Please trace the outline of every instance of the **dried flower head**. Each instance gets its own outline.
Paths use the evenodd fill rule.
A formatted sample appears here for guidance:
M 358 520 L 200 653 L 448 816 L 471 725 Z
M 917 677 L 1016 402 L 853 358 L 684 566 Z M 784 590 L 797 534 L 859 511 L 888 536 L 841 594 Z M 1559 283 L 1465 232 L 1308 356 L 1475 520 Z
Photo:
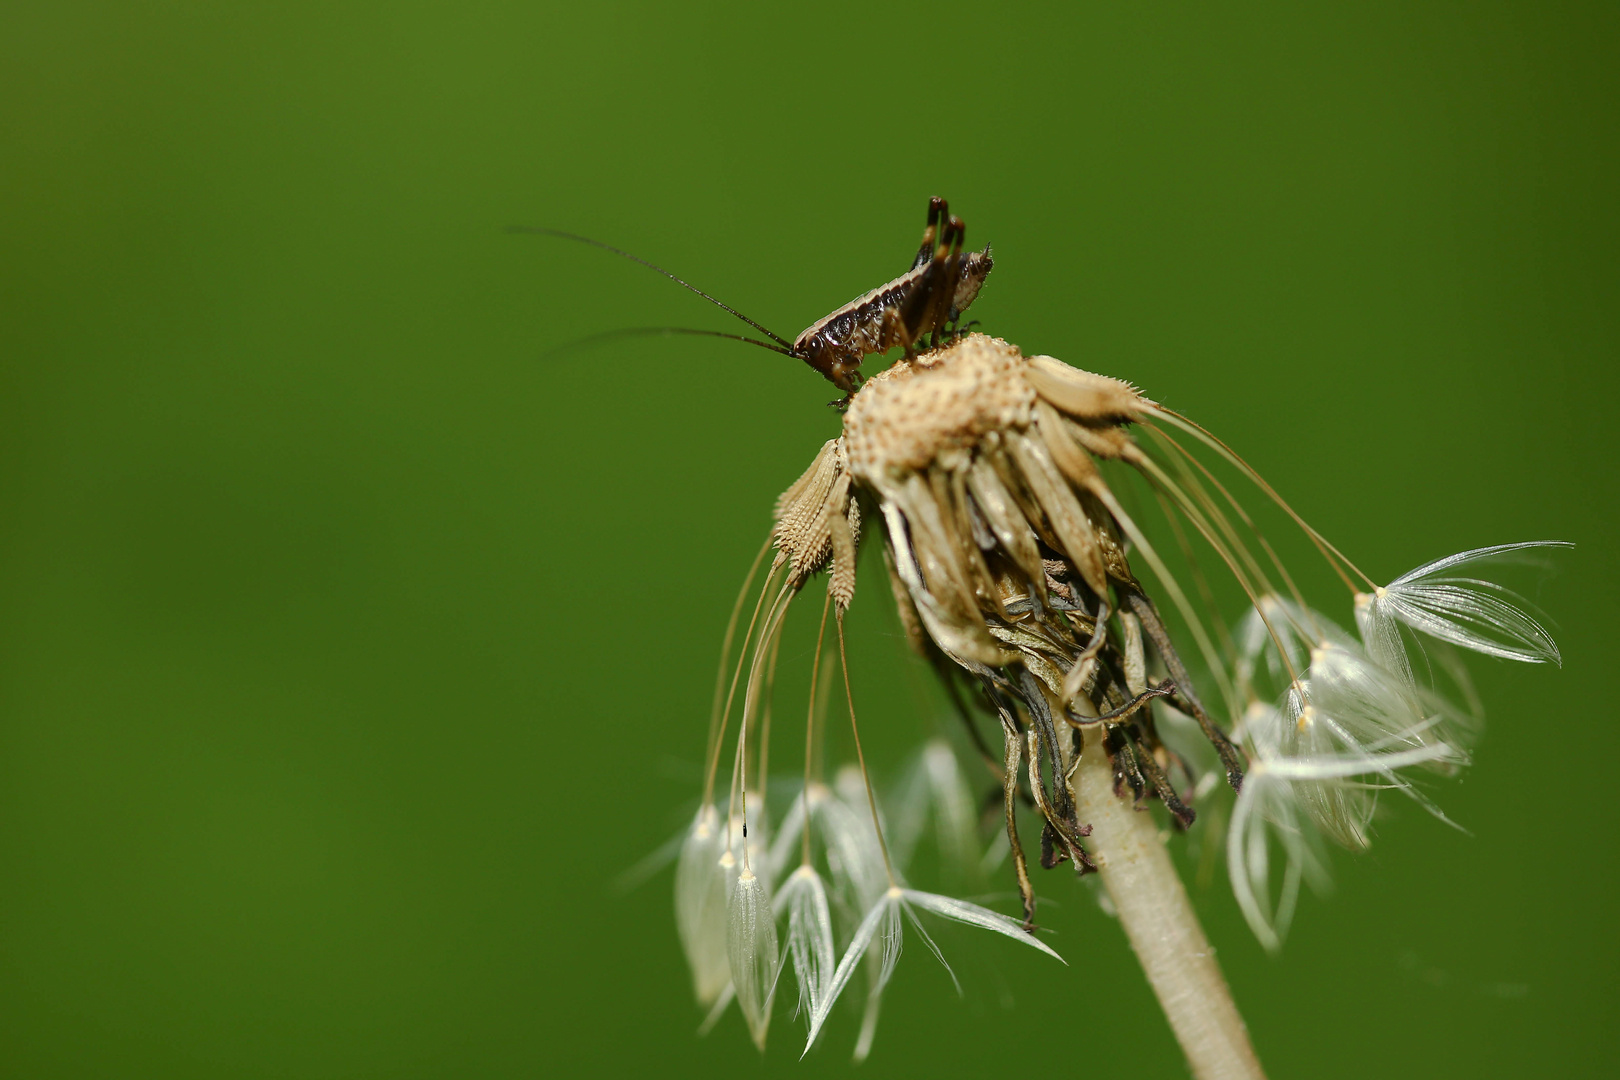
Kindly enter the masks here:
M 1302 882 L 1326 880 L 1325 842 L 1365 848 L 1378 796 L 1394 791 L 1438 815 L 1413 771 L 1453 772 L 1465 763 L 1479 712 L 1449 646 L 1527 662 L 1559 661 L 1552 639 L 1516 597 L 1475 574 L 1493 562 L 1553 546 L 1542 542 L 1464 552 L 1377 586 L 1305 523 L 1223 442 L 1121 382 L 973 333 L 875 374 L 850 400 L 842 429 L 778 501 L 771 535 L 743 589 L 747 596 L 767 553 L 774 551 L 731 665 L 733 639 L 747 602 L 740 596 L 727 637 L 711 727 L 707 789 L 679 857 L 676 910 L 699 1001 L 718 1012 L 734 997 L 763 1047 L 779 970 L 791 967 L 811 1046 L 852 984 L 865 996 L 855 1056 L 865 1056 L 907 924 L 943 962 L 921 915 L 977 926 L 1038 948 L 1035 893 L 1020 831 L 1021 807 L 1033 807 L 1041 866 L 1102 875 L 1196 1068 L 1199 1023 L 1226 1026 L 1232 1058 L 1254 1062 L 1231 1005 L 1173 1005 L 1164 986 L 1191 968 L 1190 996 L 1225 997 L 1224 985 L 1195 922 L 1168 935 L 1149 929 L 1152 918 L 1192 920 L 1178 880 L 1131 846 L 1131 817 L 1110 807 L 1159 802 L 1181 829 L 1194 825 L 1194 801 L 1236 793 L 1226 840 L 1233 888 L 1250 925 L 1269 947 L 1281 942 Z M 942 859 L 970 873 L 987 861 L 966 779 L 947 745 L 929 744 L 886 818 L 862 758 L 843 644 L 843 614 L 854 598 L 862 524 L 873 520 L 909 643 L 933 663 L 959 704 L 975 744 L 1001 777 L 1006 840 L 1022 905 L 1019 919 L 906 884 L 903 872 L 932 818 Z M 774 847 L 765 847 L 764 756 L 780 632 L 791 603 L 821 571 L 828 575 L 814 660 L 804 786 L 795 794 Z M 1099 466 L 1112 461 L 1141 476 L 1179 531 L 1183 522 L 1214 551 L 1253 605 L 1234 631 L 1192 598 L 1107 483 Z M 1248 478 L 1293 518 L 1350 589 L 1359 639 L 1310 607 L 1242 505 L 1187 443 Z M 828 688 L 820 668 L 830 611 L 860 772 L 829 785 L 815 773 L 811 737 Z M 1210 684 L 1197 687 L 1153 592 L 1174 609 Z M 733 714 L 739 713 L 729 796 L 716 798 L 716 780 Z M 1469 706 L 1456 706 L 1426 678 L 1438 665 Z M 1003 736 L 999 755 L 982 738 L 976 708 Z M 1271 863 L 1281 851 L 1280 890 Z M 1151 571 L 1151 590 L 1132 565 Z

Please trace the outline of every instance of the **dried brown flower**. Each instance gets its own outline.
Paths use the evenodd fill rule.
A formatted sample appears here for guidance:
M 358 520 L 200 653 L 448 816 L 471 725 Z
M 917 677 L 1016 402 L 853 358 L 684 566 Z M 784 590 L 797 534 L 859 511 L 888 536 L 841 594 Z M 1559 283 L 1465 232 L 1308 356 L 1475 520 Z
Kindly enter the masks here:
M 1260 1075 L 1243 1026 L 1150 817 L 1130 810 L 1158 800 L 1181 829 L 1195 822 L 1190 796 L 1225 782 L 1237 796 L 1228 857 L 1238 903 L 1267 946 L 1278 944 L 1301 879 L 1321 876 L 1315 837 L 1363 847 L 1375 792 L 1396 789 L 1439 813 L 1401 774 L 1416 765 L 1452 770 L 1467 760 L 1459 741 L 1478 724 L 1415 680 L 1402 634 L 1411 631 L 1499 657 L 1537 662 L 1559 659 L 1547 633 L 1497 585 L 1442 573 L 1552 545 L 1540 542 L 1463 552 L 1378 587 L 1305 523 L 1223 442 L 1124 383 L 972 333 L 874 374 L 850 399 L 840 436 L 825 443 L 808 469 L 778 500 L 769 547 L 775 551 L 729 682 L 717 691 L 706 795 L 682 853 L 676 905 L 701 1000 L 721 1010 L 734 992 L 762 1046 L 779 955 L 768 893 L 787 873 L 795 836 L 802 860 L 784 882 L 777 909 L 788 911 L 788 943 L 814 1041 L 843 989 L 865 969 L 868 1000 L 856 1057 L 869 1047 L 879 999 L 898 953 L 904 915 L 922 933 L 919 910 L 1035 944 L 1036 903 L 1018 823 L 1021 804 L 1033 805 L 1040 827 L 1040 866 L 1098 870 L 1198 1075 Z M 1022 923 L 976 905 L 907 887 L 888 846 L 856 732 L 860 780 L 835 792 L 814 778 L 807 743 L 805 785 L 775 845 L 766 844 L 763 801 L 749 791 L 749 740 L 764 742 L 779 631 L 791 601 L 824 570 L 841 656 L 844 612 L 853 600 L 862 525 L 881 536 L 884 560 L 909 642 L 944 678 L 980 752 L 1001 776 L 1006 830 L 1023 907 Z M 1176 579 L 1110 488 L 1099 466 L 1113 461 L 1135 471 L 1214 550 L 1255 606 L 1237 634 L 1216 646 Z M 1215 475 L 1175 439 L 1185 433 L 1252 480 L 1297 522 L 1354 594 L 1361 644 L 1306 605 L 1269 543 Z M 1151 595 L 1131 566 L 1140 557 L 1196 642 L 1236 742 L 1204 704 Z M 1220 768 L 1203 776 L 1160 739 L 1159 724 L 1173 717 L 1200 730 Z M 726 826 L 721 824 L 713 790 L 727 723 L 740 685 L 743 701 Z M 921 791 L 936 791 L 960 851 L 964 803 L 952 770 L 935 761 Z M 1270 903 L 1269 828 L 1286 856 L 1282 901 Z M 999 755 L 984 743 L 969 701 L 981 705 L 1003 732 Z M 718 950 L 728 951 L 732 985 L 726 988 Z

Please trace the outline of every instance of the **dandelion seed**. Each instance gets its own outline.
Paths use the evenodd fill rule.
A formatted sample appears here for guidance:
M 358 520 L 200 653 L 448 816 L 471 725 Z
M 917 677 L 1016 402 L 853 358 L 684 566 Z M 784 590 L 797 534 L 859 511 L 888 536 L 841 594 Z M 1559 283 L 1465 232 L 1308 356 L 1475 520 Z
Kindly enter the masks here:
M 898 867 L 906 867 L 930 820 L 934 823 L 938 851 L 947 870 L 974 866 L 979 848 L 974 797 L 949 745 L 940 740 L 933 740 L 925 745 L 901 786 L 895 823 L 890 835 L 891 852 Z
M 676 913 L 681 942 L 692 972 L 695 995 L 700 1005 L 712 1005 L 731 979 L 726 952 L 726 910 L 735 873 L 735 860 L 726 850 L 725 838 L 716 807 L 711 804 L 700 809 L 682 845 L 676 871 Z
M 1263 760 L 1338 758 L 1368 760 L 1367 774 L 1380 774 L 1382 755 L 1417 747 L 1444 746 L 1427 761 L 1431 768 L 1451 772 L 1467 762 L 1462 749 L 1477 732 L 1478 718 L 1451 704 L 1438 693 L 1415 682 L 1403 651 L 1394 659 L 1377 660 L 1324 615 L 1273 595 L 1261 596 L 1238 629 L 1234 682 L 1251 701 L 1240 735 L 1252 756 Z M 1414 784 L 1390 769 L 1377 784 L 1358 782 L 1267 781 L 1269 790 L 1255 797 L 1288 798 L 1305 814 L 1301 827 L 1317 829 L 1341 845 L 1356 851 L 1366 847 L 1378 789 L 1396 788 L 1440 819 L 1452 823 Z M 1286 683 L 1282 711 L 1264 708 L 1254 700 L 1265 693 L 1265 673 L 1271 685 Z M 1275 809 L 1269 815 L 1274 822 L 1284 816 Z
M 871 820 L 861 811 L 865 808 L 853 806 L 844 797 L 831 797 L 823 800 L 812 809 L 813 820 L 826 844 L 826 853 L 834 884 L 834 895 L 844 909 L 859 914 L 865 912 L 888 885 L 888 874 Z
M 756 1046 L 764 1050 L 779 965 L 778 941 L 767 884 L 745 867 L 734 882 L 727 913 L 729 969 L 737 1000 Z
M 1303 679 L 1288 697 L 1281 737 L 1282 754 L 1273 761 L 1284 764 L 1303 762 L 1344 762 L 1360 766 L 1357 773 L 1382 777 L 1381 785 L 1343 783 L 1335 773 L 1319 783 L 1305 773 L 1296 774 L 1292 787 L 1296 800 L 1318 827 L 1341 845 L 1356 851 L 1367 848 L 1376 792 L 1384 787 L 1398 790 L 1440 820 L 1457 827 L 1439 807 L 1395 770 L 1410 762 L 1399 756 L 1404 751 L 1425 750 L 1419 760 L 1451 771 L 1467 762 L 1465 753 L 1430 735 L 1435 720 L 1407 712 L 1408 726 L 1398 726 L 1396 715 L 1346 711 L 1335 713 L 1318 706 L 1314 683 Z M 1404 765 L 1388 764 L 1399 759 Z
M 1020 921 L 970 902 L 916 890 L 905 890 L 902 900 L 949 920 L 995 932 L 1037 949 L 1062 962 L 1061 955 L 1024 930 Z
M 1275 684 L 1285 685 L 1309 664 L 1313 648 L 1323 645 L 1353 643 L 1352 637 L 1326 615 L 1269 592 L 1260 596 L 1238 625 L 1234 635 L 1237 646 L 1234 674 L 1241 685 L 1252 686 L 1260 671 L 1257 662 L 1264 660 L 1264 671 Z
M 1443 743 L 1379 755 L 1358 754 L 1268 758 L 1254 764 L 1234 807 L 1227 838 L 1228 869 L 1235 898 L 1253 933 L 1269 951 L 1279 949 L 1291 921 L 1302 877 L 1321 890 L 1328 884 L 1325 862 L 1315 841 L 1310 818 L 1320 815 L 1319 806 L 1336 802 L 1325 793 L 1337 791 L 1365 793 L 1395 776 L 1400 769 L 1441 759 L 1450 751 Z M 1284 868 L 1279 900 L 1271 901 L 1271 845 L 1274 839 L 1284 856 Z M 1365 829 L 1365 818 L 1354 822 L 1359 830 Z M 1365 836 L 1363 831 L 1354 834 L 1364 847 Z
M 1482 578 L 1451 576 L 1451 572 L 1502 563 L 1533 552 L 1574 546 L 1563 541 L 1538 541 L 1494 546 L 1467 551 L 1421 566 L 1369 594 L 1358 594 L 1356 612 L 1365 639 L 1378 655 L 1393 655 L 1399 645 L 1396 623 L 1459 646 L 1488 655 L 1525 662 L 1561 664 L 1561 654 L 1549 633 L 1525 609 L 1528 602 L 1502 586 Z
M 1302 822 L 1291 781 L 1259 767 L 1252 769 L 1239 795 L 1229 823 L 1227 844 L 1228 868 L 1234 896 L 1250 928 L 1266 949 L 1276 952 L 1285 936 L 1292 918 L 1302 874 L 1309 869 L 1319 881 L 1326 881 L 1322 865 L 1312 846 L 1308 823 Z M 1272 901 L 1271 841 L 1273 836 L 1286 857 L 1280 900 Z
M 830 1010 L 869 951 L 876 943 L 879 973 L 870 994 L 880 994 L 893 972 L 901 951 L 902 915 L 911 921 L 935 956 L 950 970 L 941 953 L 918 921 L 914 908 L 919 907 L 953 921 L 986 929 L 1013 938 L 1062 961 L 1055 951 L 1025 931 L 1017 920 L 965 901 L 897 886 L 889 888 L 861 921 L 839 963 L 819 1011 L 813 1015 L 805 1051 L 813 1045 Z
M 789 929 L 788 946 L 799 988 L 799 1011 L 809 1020 L 818 1012 L 832 984 L 837 962 L 832 924 L 825 886 L 819 874 L 810 865 L 803 865 L 792 874 L 777 897 L 777 906 L 787 908 Z
M 875 942 L 879 947 L 873 955 L 877 958 L 877 973 L 869 992 L 872 997 L 880 995 L 898 960 L 901 942 L 901 927 L 897 888 L 891 888 L 865 915 L 857 926 L 828 986 L 819 1009 L 812 1013 L 805 1053 L 813 1046 L 832 1008 Z
M 1330 745 L 1337 742 L 1344 750 L 1364 753 L 1422 745 L 1437 741 L 1434 730 L 1440 718 L 1423 714 L 1412 688 L 1348 647 L 1325 644 L 1312 649 L 1310 667 L 1299 685 L 1303 692 L 1290 694 L 1290 710 L 1296 736 L 1321 736 Z M 1298 745 L 1298 738 L 1288 747 L 1291 755 L 1308 756 L 1311 751 Z

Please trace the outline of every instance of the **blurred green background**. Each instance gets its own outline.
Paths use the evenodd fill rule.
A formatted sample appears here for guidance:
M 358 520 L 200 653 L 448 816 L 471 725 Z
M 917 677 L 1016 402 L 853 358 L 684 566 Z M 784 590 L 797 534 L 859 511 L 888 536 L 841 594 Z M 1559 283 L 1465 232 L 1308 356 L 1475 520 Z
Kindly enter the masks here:
M 1237 444 L 1309 519 L 1380 579 L 1467 546 L 1549 536 L 1579 542 L 1535 598 L 1555 617 L 1565 670 L 1474 663 L 1493 720 L 1473 770 L 1433 793 L 1472 836 L 1395 806 L 1370 855 L 1337 859 L 1338 892 L 1306 902 L 1280 958 L 1257 947 L 1219 874 L 1194 896 L 1273 1077 L 1611 1075 L 1619 1053 L 1614 778 L 1615 555 L 1619 8 L 1611 3 L 1038 6 L 821 4 L 791 12 L 744 4 L 61 4 L 0 14 L 0 1071 L 15 1077 L 328 1077 L 843 1074 L 854 1030 L 846 1016 L 803 1064 L 785 1011 L 762 1064 L 734 1015 L 700 1040 L 663 877 L 624 893 L 615 878 L 678 829 L 693 805 L 719 635 L 774 498 L 836 429 L 831 388 L 797 363 L 720 341 L 639 339 L 546 359 L 547 348 L 602 330 L 669 323 L 734 330 L 725 316 L 645 270 L 574 244 L 501 232 L 514 221 L 572 228 L 662 262 L 787 336 L 906 265 L 929 194 L 944 194 L 999 262 L 974 313 L 992 333 L 1139 384 Z M 1038 880 L 1067 969 L 1005 943 L 946 934 L 967 975 L 965 1000 L 915 941 L 898 969 L 869 1074 L 1181 1076 L 1180 1056 L 1117 929 L 1066 873 Z M 897 641 L 882 570 L 868 560 L 854 613 L 852 666 L 875 764 L 885 776 L 944 718 Z M 798 701 L 808 645 L 794 637 L 782 658 Z

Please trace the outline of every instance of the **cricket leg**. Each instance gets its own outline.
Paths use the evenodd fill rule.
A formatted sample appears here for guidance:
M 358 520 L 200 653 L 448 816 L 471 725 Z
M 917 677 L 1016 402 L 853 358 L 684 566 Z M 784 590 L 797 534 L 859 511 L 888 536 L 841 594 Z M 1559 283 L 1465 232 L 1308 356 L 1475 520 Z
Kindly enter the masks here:
M 938 348 L 941 343 L 941 332 L 949 321 L 957 284 L 961 271 L 963 241 L 965 234 L 965 225 L 960 218 L 951 216 L 944 235 L 949 245 L 949 251 L 940 275 L 935 279 L 927 322 L 931 337 L 931 347 Z
M 937 196 L 931 198 L 927 218 L 927 223 L 922 243 L 909 269 L 914 270 L 926 265 L 932 257 L 938 231 L 941 221 L 948 220 L 948 201 Z

